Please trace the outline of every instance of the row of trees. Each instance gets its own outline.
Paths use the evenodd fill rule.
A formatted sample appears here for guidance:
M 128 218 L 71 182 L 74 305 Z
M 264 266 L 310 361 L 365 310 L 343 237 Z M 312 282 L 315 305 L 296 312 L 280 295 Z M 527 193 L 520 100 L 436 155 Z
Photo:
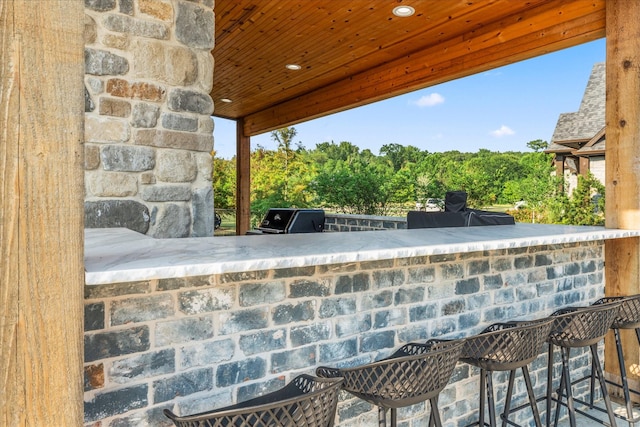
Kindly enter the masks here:
M 293 127 L 272 131 L 272 139 L 279 144 L 275 151 L 259 147 L 251 152 L 251 211 L 260 219 L 269 207 L 323 207 L 336 212 L 375 215 L 403 215 L 418 202 L 423 202 L 428 198 L 443 198 L 447 190 L 465 190 L 468 194 L 469 207 L 481 208 L 498 204 L 512 204 L 523 200 L 525 207 L 514 213 L 520 221 L 581 224 L 597 224 L 603 222 L 603 207 L 594 203 L 593 194 L 604 194 L 604 188 L 592 177 L 580 178 L 578 187 L 569 199 L 562 189 L 562 183 L 553 174 L 552 156 L 543 152 L 548 144 L 540 139 L 527 143 L 532 152 L 497 152 L 481 149 L 476 153 L 464 153 L 457 151 L 430 153 L 410 145 L 388 144 L 381 148 L 379 155 L 375 155 L 368 149 L 362 150 L 349 142 L 323 142 L 314 149 L 307 149 L 299 142 L 294 146 L 296 131 Z M 235 159 L 227 160 L 214 156 L 214 193 L 216 209 L 235 209 Z M 597 203 L 604 203 L 604 197 L 599 197 Z

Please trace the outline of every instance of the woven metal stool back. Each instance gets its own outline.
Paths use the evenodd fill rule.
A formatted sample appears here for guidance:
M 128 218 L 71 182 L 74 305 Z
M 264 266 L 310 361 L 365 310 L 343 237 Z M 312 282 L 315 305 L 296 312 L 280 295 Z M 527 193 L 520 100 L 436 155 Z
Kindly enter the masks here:
M 308 375 L 300 375 L 280 390 L 234 405 L 204 413 L 180 417 L 168 410 L 164 411 L 165 415 L 173 421 L 176 426 L 181 427 L 332 427 L 334 423 L 339 391 L 342 384 L 342 378 L 324 379 L 318 378 Z
M 592 304 L 595 305 L 604 304 L 614 302 L 622 302 L 618 314 L 610 328 L 616 329 L 633 329 L 640 328 L 640 294 L 636 295 L 628 296 L 603 297 Z
M 612 302 L 604 304 L 593 305 L 586 307 L 570 307 L 559 310 L 551 315 L 555 320 L 549 338 L 549 342 L 556 345 L 569 348 L 590 346 L 601 340 L 606 334 L 618 314 L 621 302 Z
M 373 363 L 352 368 L 340 369 L 324 367 L 319 367 L 316 372 L 321 377 L 344 377 L 343 389 L 364 400 L 378 406 L 385 408 L 398 408 L 415 404 L 430 399 L 438 394 L 447 385 L 463 347 L 463 341 L 430 341 L 425 344 L 413 343 L 406 344 L 389 357 Z
M 499 323 L 487 327 L 482 333 L 465 339 L 465 345 L 461 359 L 462 361 L 489 371 L 509 371 L 527 365 L 536 358 L 542 349 L 553 324 L 553 319 L 548 318 L 539 320 Z

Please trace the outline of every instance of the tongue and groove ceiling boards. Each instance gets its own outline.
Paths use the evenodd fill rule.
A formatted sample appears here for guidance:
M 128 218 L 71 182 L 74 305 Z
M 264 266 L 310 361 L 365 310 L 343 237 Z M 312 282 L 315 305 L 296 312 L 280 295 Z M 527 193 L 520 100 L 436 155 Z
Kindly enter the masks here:
M 605 0 L 297 0 L 216 0 L 216 45 L 213 52 L 215 62 L 212 95 L 215 105 L 214 116 L 232 119 L 243 118 L 245 136 L 251 136 L 412 91 L 604 37 L 605 33 Z M 408 17 L 397 17 L 391 12 L 398 5 L 414 7 L 415 13 Z M 287 69 L 289 64 L 300 65 L 300 70 Z

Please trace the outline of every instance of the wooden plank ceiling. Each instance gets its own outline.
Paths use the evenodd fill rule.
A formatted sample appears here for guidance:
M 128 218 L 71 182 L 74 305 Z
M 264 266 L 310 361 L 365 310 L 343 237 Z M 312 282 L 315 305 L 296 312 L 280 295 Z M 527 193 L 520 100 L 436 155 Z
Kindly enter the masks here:
M 215 63 L 212 97 L 215 104 L 215 116 L 233 119 L 244 118 L 244 134 L 250 136 L 430 86 L 603 37 L 605 33 L 605 0 L 265 0 L 225 0 L 216 2 L 216 45 L 213 51 Z M 392 10 L 399 5 L 412 6 L 416 11 L 413 16 L 401 18 L 393 15 Z M 298 64 L 302 68 L 295 72 L 284 67 L 288 64 Z

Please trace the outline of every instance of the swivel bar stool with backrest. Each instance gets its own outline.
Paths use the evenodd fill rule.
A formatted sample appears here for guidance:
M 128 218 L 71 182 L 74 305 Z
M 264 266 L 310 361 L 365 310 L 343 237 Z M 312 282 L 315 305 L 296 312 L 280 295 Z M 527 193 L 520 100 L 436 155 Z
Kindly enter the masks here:
M 391 427 L 397 427 L 397 409 L 403 407 L 429 400 L 431 408 L 429 425 L 442 426 L 437 403 L 437 399 L 440 392 L 447 384 L 456 365 L 464 344 L 462 340 L 443 341 L 431 340 L 424 344 L 410 343 L 403 346 L 388 358 L 361 366 L 343 369 L 324 367 L 317 368 L 316 373 L 321 377 L 344 377 L 343 389 L 360 398 L 379 407 L 379 427 L 386 426 L 386 411 L 391 408 Z
M 634 416 L 633 409 L 633 402 L 631 398 L 631 392 L 640 396 L 640 391 L 630 389 L 628 382 L 620 333 L 620 329 L 634 329 L 639 346 L 640 344 L 640 295 L 603 297 L 592 304 L 597 305 L 615 302 L 621 302 L 619 311 L 611 327 L 614 333 L 621 381 L 620 384 L 614 381 L 606 380 L 606 383 L 622 389 L 626 407 L 626 416 L 619 414 L 615 415 L 628 422 L 631 426 L 640 420 L 640 416 Z M 591 382 L 589 407 L 600 409 L 594 405 L 594 385 L 596 377 L 595 369 L 593 369 L 590 378 Z
M 296 377 L 283 388 L 274 392 L 240 403 L 200 414 L 185 416 L 178 416 L 166 408 L 163 413 L 179 427 L 330 427 L 334 425 L 339 392 L 342 384 L 342 378 L 323 379 L 303 374 Z
M 616 426 L 615 418 L 604 380 L 603 373 L 597 351 L 597 343 L 603 339 L 617 315 L 620 307 L 621 302 L 614 302 L 586 307 L 570 307 L 558 310 L 550 316 L 554 319 L 552 330 L 549 335 L 548 378 L 546 399 L 547 403 L 547 426 L 550 426 L 551 406 L 552 399 L 556 401 L 556 406 L 554 426 L 559 422 L 560 405 L 567 406 L 571 427 L 576 427 L 575 413 L 580 412 L 598 421 L 600 421 L 581 411 L 576 410 L 572 393 L 572 384 L 569 365 L 571 348 L 590 347 L 592 364 L 595 368 L 600 384 L 611 426 Z M 562 372 L 557 397 L 553 399 L 553 359 L 554 345 L 561 348 Z M 563 401 L 566 396 L 567 402 Z
M 496 411 L 494 398 L 492 374 L 495 371 L 510 371 L 508 388 L 503 412 L 501 416 L 504 425 L 511 423 L 508 419 L 516 370 L 520 367 L 525 380 L 530 405 L 536 426 L 542 426 L 527 365 L 533 361 L 542 351 L 554 319 L 540 319 L 540 320 L 497 323 L 489 326 L 480 334 L 466 338 L 461 361 L 480 368 L 480 397 L 479 420 L 476 424 L 486 426 L 485 415 L 485 398 L 488 402 L 489 410 L 489 426 L 496 427 Z

